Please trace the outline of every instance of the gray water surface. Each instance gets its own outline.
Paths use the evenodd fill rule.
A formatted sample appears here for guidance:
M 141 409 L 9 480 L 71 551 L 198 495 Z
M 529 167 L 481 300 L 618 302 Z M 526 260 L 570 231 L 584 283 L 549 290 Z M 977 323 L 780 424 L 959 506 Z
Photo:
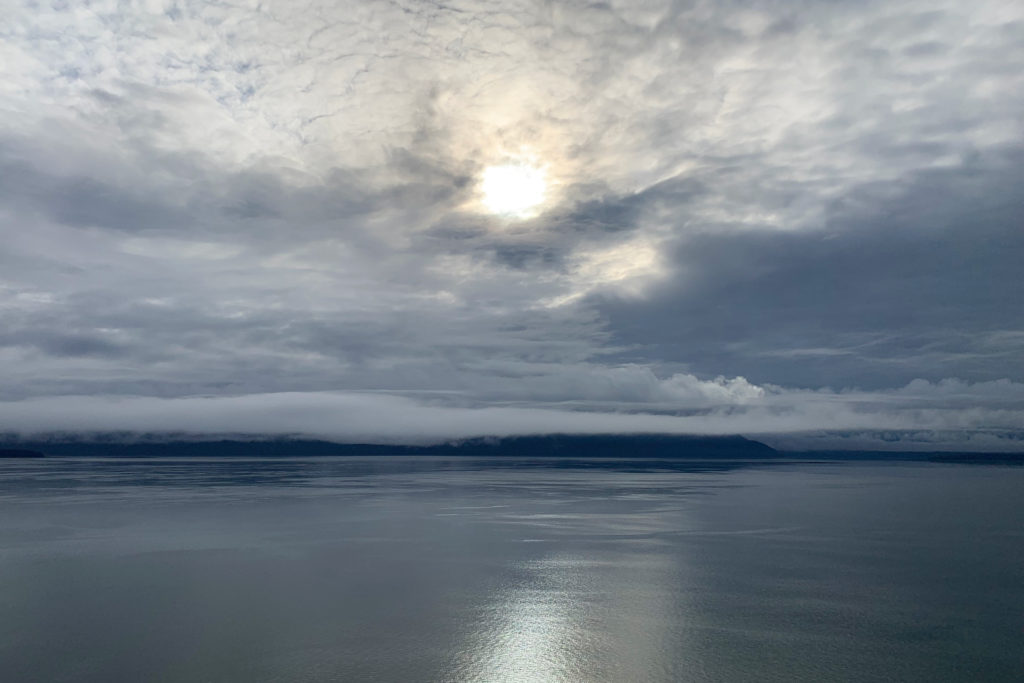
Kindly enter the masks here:
M 780 464 L 380 457 L 291 459 L 59 459 L 0 462 L 0 680 L 129 682 L 396 681 L 1024 681 L 1024 468 L 906 463 Z

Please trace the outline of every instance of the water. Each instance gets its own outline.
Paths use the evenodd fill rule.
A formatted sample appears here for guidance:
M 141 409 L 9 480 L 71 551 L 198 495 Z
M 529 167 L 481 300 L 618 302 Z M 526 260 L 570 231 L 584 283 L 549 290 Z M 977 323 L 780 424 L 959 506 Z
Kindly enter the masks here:
M 0 681 L 194 682 L 325 681 L 1020 681 L 1024 674 L 1024 468 L 904 463 L 774 464 L 437 458 L 324 458 L 295 460 L 189 459 L 0 461 Z

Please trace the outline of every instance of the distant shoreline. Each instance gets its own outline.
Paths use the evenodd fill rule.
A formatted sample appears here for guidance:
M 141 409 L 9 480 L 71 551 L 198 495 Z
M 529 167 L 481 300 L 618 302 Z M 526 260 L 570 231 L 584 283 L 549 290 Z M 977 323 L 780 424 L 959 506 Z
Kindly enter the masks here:
M 433 456 L 448 457 L 514 457 L 550 459 L 589 458 L 676 460 L 823 461 L 827 462 L 864 461 L 1024 464 L 1024 453 L 1002 452 L 920 451 L 861 451 L 851 450 L 781 451 L 742 436 L 702 437 L 667 435 L 551 435 L 495 438 L 477 438 L 430 445 L 409 445 L 350 443 L 295 439 L 261 439 L 179 440 L 128 442 L 110 440 L 82 441 L 27 441 L 7 444 L 0 449 L 0 458 L 87 457 L 256 457 L 260 458 Z
M 0 459 L 15 458 L 41 458 L 45 457 L 44 453 L 39 451 L 21 448 L 0 448 Z

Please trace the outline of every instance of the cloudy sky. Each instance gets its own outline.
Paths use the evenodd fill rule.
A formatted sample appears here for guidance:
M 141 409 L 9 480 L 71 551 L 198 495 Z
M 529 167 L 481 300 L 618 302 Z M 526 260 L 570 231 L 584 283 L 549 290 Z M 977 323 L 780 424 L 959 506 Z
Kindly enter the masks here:
M 1024 449 L 1024 8 L 1018 0 L 576 2 L 367 0 L 363 2 L 24 2 L 0 1 L 0 431 L 10 433 L 105 430 L 293 434 L 394 441 L 553 431 L 641 431 L 749 434 L 788 445 Z

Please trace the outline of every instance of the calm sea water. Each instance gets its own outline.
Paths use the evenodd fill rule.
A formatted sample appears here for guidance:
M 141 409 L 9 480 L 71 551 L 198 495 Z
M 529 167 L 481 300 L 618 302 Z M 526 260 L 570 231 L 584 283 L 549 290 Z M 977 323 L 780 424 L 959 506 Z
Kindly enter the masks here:
M 189 459 L 0 461 L 0 680 L 129 682 L 394 681 L 1024 681 L 1024 468 L 923 464 L 721 464 L 681 462 L 487 460 L 424 458 L 327 458 L 294 460 Z

